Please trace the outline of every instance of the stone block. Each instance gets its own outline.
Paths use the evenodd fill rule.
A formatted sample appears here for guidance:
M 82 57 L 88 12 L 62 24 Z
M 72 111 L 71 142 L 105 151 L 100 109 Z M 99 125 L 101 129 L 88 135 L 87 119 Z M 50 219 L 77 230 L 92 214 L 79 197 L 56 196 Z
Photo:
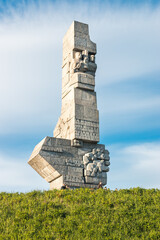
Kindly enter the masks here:
M 74 165 L 74 167 L 68 166 L 68 175 L 70 176 L 83 177 L 83 168 L 79 167 L 75 167 Z
M 88 91 L 76 88 L 75 91 L 75 104 L 77 104 L 90 107 L 96 110 L 97 110 L 97 108 L 96 93 L 94 92 Z
M 100 179 L 96 177 L 94 177 L 86 176 L 85 179 L 86 183 L 95 184 L 97 184 L 98 185 L 100 181 Z
M 63 180 L 63 176 L 60 176 L 60 177 L 51 182 L 50 183 L 50 190 L 55 189 L 61 189 L 61 185 L 62 186 L 64 181 Z
M 79 83 L 75 83 L 74 86 L 76 88 L 87 90 L 89 90 L 93 92 L 94 90 L 94 86 L 92 85 Z
M 98 185 L 100 181 L 101 182 L 102 182 L 103 185 L 106 185 L 107 181 L 107 179 L 105 178 L 92 177 L 86 176 L 85 179 L 86 183 Z
M 55 180 L 61 176 L 57 171 L 55 171 L 53 172 L 49 175 L 46 177 L 45 178 L 46 181 L 50 183 L 51 182 Z
M 84 84 L 88 85 L 95 86 L 95 77 L 89 74 L 83 73 L 76 73 L 72 75 L 71 78 L 70 83 L 71 85 L 76 83 L 80 83 L 86 85 Z

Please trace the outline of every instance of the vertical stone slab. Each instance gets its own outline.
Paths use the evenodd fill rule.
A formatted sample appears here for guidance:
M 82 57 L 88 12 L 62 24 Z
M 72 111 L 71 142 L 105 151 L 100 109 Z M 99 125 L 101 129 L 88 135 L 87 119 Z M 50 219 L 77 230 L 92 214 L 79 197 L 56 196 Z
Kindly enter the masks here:
M 63 53 L 62 76 L 62 102 L 61 115 L 54 131 L 54 137 L 64 138 L 72 140 L 75 139 L 85 141 L 95 142 L 95 143 L 99 141 L 99 113 L 97 109 L 97 105 L 96 94 L 94 90 L 95 84 L 95 74 L 97 66 L 95 62 L 96 44 L 91 41 L 89 36 L 89 32 L 88 25 L 86 24 L 74 21 L 67 32 L 63 40 Z

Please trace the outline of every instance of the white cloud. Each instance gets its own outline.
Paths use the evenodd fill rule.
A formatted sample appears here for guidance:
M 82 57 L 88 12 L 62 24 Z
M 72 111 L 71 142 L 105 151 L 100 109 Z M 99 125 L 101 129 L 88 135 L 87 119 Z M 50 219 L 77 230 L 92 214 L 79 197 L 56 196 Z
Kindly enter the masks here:
M 158 43 L 160 39 L 160 34 L 158 30 L 160 26 L 159 15 L 160 9 L 158 8 L 154 11 L 148 8 L 142 8 L 133 10 L 125 8 L 114 12 L 107 11 L 105 17 L 104 14 L 101 22 L 96 24 L 99 26 L 98 33 L 99 53 L 98 57 L 99 63 L 98 77 L 103 85 L 111 83 L 114 81 L 123 81 L 129 78 L 137 77 L 138 76 L 160 70 L 159 56 L 160 48 Z M 104 78 L 106 81 L 105 83 Z
M 49 184 L 37 174 L 35 172 L 27 163 L 27 159 L 25 158 L 13 158 L 7 155 L 1 154 L 0 155 L 0 191 L 13 192 L 19 192 L 17 191 L 24 192 L 34 190 L 38 190 L 49 189 Z
M 112 188 L 129 188 L 133 187 L 154 188 L 160 188 L 160 176 L 159 172 L 160 166 L 160 142 L 153 142 L 151 143 L 144 143 L 127 146 L 119 145 L 111 146 L 107 147 L 111 150 L 111 168 L 108 179 L 108 185 Z
M 121 91 L 117 91 L 113 89 L 110 93 L 110 90 L 106 90 L 106 93 L 98 94 L 98 106 L 100 114 L 100 130 L 104 136 L 104 133 L 109 134 L 120 134 L 123 136 L 124 133 L 130 134 L 134 134 L 139 132 L 139 134 L 144 131 L 152 131 L 160 128 L 160 124 L 159 120 L 160 116 L 159 108 L 160 110 L 160 97 L 156 94 L 152 93 L 147 95 L 148 88 L 146 91 L 146 94 L 142 95 L 145 91 L 143 88 L 139 90 L 143 92 L 141 93 L 132 94 L 131 87 L 127 92 Z

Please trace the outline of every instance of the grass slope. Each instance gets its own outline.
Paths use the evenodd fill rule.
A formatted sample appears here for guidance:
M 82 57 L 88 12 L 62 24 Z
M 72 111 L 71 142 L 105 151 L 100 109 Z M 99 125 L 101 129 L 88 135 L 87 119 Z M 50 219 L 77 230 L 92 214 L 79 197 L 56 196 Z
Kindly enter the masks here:
M 35 191 L 26 194 L 22 193 L 0 193 L 0 239 L 9 240 L 18 239 L 77 239 L 85 239 L 89 240 L 100 239 L 126 239 L 124 240 L 133 239 L 153 239 L 160 240 L 160 190 L 154 189 L 149 190 L 138 188 L 133 188 L 135 189 L 114 191 L 100 189 L 98 190 L 85 189 L 44 191 L 45 192 Z

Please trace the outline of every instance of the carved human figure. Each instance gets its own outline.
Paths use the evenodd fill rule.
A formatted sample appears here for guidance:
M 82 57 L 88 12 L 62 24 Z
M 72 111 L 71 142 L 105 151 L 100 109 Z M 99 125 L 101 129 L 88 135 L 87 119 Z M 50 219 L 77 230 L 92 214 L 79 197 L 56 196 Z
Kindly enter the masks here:
M 97 149 L 95 148 L 93 148 L 92 151 L 93 156 L 92 159 L 93 160 L 97 159 Z
M 88 153 L 86 153 L 83 157 L 83 161 L 85 169 L 90 160 L 92 160 L 93 156 L 92 152 Z
M 96 176 L 100 176 L 102 172 L 107 172 L 109 171 L 109 167 L 108 167 L 110 164 L 107 158 L 107 154 L 103 151 L 105 150 L 101 148 L 94 148 L 93 147 L 92 152 L 86 153 L 83 157 L 84 169 L 86 169 L 85 173 L 87 177 L 88 176 L 92 176 L 92 177 Z
M 88 175 L 95 176 L 96 176 L 96 174 L 98 170 L 96 161 L 93 161 L 93 163 L 89 163 L 87 166 L 86 170 L 90 172 L 90 174 Z
M 105 161 L 104 160 L 100 160 L 97 164 L 98 170 L 100 172 L 108 172 L 109 170 L 108 166 L 105 165 Z
M 74 53 L 74 58 L 71 64 L 71 68 L 70 71 L 72 74 L 79 71 L 80 72 L 85 72 L 90 74 L 94 76 L 95 74 L 95 73 L 97 66 L 95 62 L 95 55 L 93 54 L 89 55 L 88 51 L 86 50 L 85 50 L 82 52 L 78 51 Z
M 76 52 L 75 53 L 75 57 L 71 65 L 71 73 L 73 73 L 80 70 L 82 65 L 82 61 L 83 63 L 82 58 L 82 53 L 78 51 Z
M 95 62 L 95 55 L 91 54 L 93 55 L 90 55 L 90 60 L 88 64 L 88 70 L 90 74 L 95 75 L 95 73 L 97 68 L 97 64 Z
M 95 63 L 95 55 L 90 55 L 90 62 Z
M 98 162 L 97 165 L 99 172 L 102 172 L 103 170 L 104 160 L 102 160 Z
M 87 71 L 88 69 L 88 65 L 89 61 L 88 52 L 86 49 L 83 53 L 83 57 L 84 61 L 83 59 L 83 65 L 84 71 Z

